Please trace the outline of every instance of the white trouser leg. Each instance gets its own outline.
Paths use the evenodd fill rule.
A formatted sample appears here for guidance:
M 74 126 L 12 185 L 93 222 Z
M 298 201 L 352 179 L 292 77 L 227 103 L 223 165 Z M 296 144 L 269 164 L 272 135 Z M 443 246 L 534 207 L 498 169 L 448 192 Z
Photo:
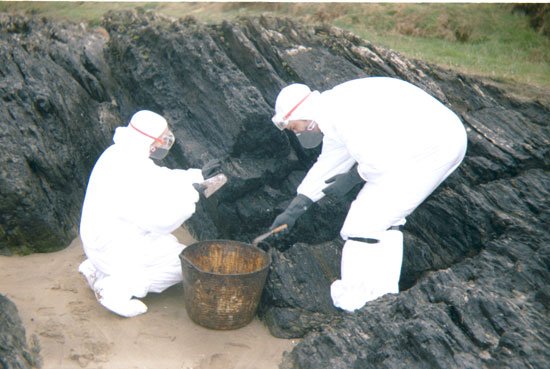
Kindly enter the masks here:
M 379 243 L 373 246 L 377 246 L 376 255 L 372 255 L 380 261 L 371 266 L 373 273 L 376 277 L 374 293 L 372 297 L 374 299 L 382 296 L 387 293 L 399 293 L 399 282 L 401 271 L 403 256 L 403 233 L 397 230 L 385 231 L 383 238 Z
M 158 260 L 156 265 L 153 267 L 148 267 L 146 271 L 148 278 L 149 286 L 148 291 L 158 293 L 162 292 L 168 288 L 182 281 L 182 269 L 179 254 L 181 251 L 178 252 Z M 183 250 L 182 246 L 181 250 Z
M 343 248 L 341 264 L 341 279 L 334 282 L 331 286 L 331 297 L 335 306 L 351 312 L 364 306 L 366 302 L 373 300 L 387 293 L 399 293 L 398 286 L 401 268 L 403 251 L 403 236 L 401 232 L 392 230 L 384 233 L 379 243 L 373 244 L 350 240 L 346 241 Z

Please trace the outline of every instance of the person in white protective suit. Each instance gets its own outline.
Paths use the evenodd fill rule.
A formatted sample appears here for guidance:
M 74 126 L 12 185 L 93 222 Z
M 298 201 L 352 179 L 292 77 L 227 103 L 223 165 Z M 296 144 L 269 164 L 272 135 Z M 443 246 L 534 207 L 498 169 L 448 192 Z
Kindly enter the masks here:
M 366 303 L 388 293 L 398 293 L 403 254 L 403 235 L 401 231 L 407 217 L 458 167 L 465 155 L 467 143 L 466 132 L 458 116 L 429 94 L 407 82 L 389 77 L 369 77 L 345 82 L 325 92 L 311 91 L 307 85 L 292 84 L 282 89 L 276 100 L 273 122 L 279 129 L 292 130 L 304 148 L 311 148 L 323 143 L 321 153 L 297 189 L 297 195 L 282 214 L 277 216 L 270 229 L 286 223 L 291 228 L 297 220 L 312 204 L 325 196 L 343 196 L 361 182 L 362 188 L 352 203 L 340 233 L 344 241 L 341 263 L 341 279 L 332 282 L 330 292 L 334 306 L 352 312 Z
M 202 169 L 170 169 L 156 165 L 151 159 L 162 159 L 176 140 L 163 117 L 151 111 L 143 110 L 134 114 L 127 126 L 117 128 L 113 138 L 114 144 L 106 149 L 95 164 L 89 180 L 82 211 L 80 227 L 80 235 L 87 258 L 79 267 L 79 271 L 84 275 L 100 303 L 109 310 L 124 317 L 131 317 L 147 312 L 147 307 L 140 299 L 150 292 L 161 292 L 182 280 L 182 275 L 179 255 L 184 247 L 172 233 L 194 214 L 199 195 L 193 184 L 202 182 L 205 178 L 214 175 L 219 169 L 219 162 L 211 161 Z

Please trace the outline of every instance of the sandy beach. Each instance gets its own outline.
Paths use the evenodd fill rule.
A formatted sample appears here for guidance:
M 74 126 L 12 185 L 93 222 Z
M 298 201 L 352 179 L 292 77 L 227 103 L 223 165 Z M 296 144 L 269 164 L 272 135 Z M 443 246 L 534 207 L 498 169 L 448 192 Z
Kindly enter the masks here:
M 35 334 L 40 344 L 43 369 L 67 369 L 78 368 L 103 369 L 276 369 L 281 361 L 283 353 L 292 349 L 298 340 L 282 340 L 271 336 L 267 328 L 256 318 L 247 326 L 237 330 L 225 331 L 210 330 L 193 323 L 186 313 L 183 302 L 183 289 L 181 285 L 175 285 L 161 294 L 150 294 L 142 301 L 149 307 L 146 314 L 132 318 L 122 318 L 104 309 L 95 299 L 84 278 L 77 270 L 79 264 L 85 257 L 80 240 L 76 238 L 66 249 L 55 253 L 8 257 L 0 256 L 0 292 L 16 304 L 25 327 L 28 341 Z M 175 234 L 182 243 L 189 244 L 193 241 L 183 228 Z

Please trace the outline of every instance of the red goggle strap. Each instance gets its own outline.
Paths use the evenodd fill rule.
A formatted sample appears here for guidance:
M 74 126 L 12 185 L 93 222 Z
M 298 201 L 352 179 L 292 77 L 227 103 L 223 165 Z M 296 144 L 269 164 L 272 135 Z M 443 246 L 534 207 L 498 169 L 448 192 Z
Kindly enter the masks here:
M 297 103 L 283 118 L 283 121 L 287 121 L 289 118 L 300 105 L 311 95 L 311 92 L 308 94 Z
M 154 137 L 141 130 L 136 127 L 131 123 L 130 122 L 130 126 L 138 132 L 156 141 L 161 144 L 165 143 L 159 138 L 155 137 Z

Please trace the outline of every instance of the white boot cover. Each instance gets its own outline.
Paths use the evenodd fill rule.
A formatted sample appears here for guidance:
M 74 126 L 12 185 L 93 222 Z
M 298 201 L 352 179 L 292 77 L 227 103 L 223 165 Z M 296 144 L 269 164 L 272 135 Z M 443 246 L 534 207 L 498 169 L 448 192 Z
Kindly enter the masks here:
M 81 263 L 78 269 L 78 270 L 86 279 L 89 286 L 93 291 L 94 289 L 94 285 L 97 279 L 101 278 L 104 275 L 99 271 L 98 271 L 92 263 L 90 259 L 87 259 Z
M 144 313 L 147 311 L 147 307 L 144 303 L 137 299 L 132 299 L 133 293 L 131 286 L 130 286 L 121 279 L 114 276 L 107 276 L 96 281 L 94 285 L 94 290 L 97 299 L 104 307 L 113 312 L 124 317 L 133 317 Z
M 366 302 L 371 301 L 388 293 L 399 293 L 398 285 L 401 269 L 403 250 L 403 234 L 399 231 L 386 231 L 378 244 L 371 244 L 349 240 L 344 244 L 341 263 L 341 280 L 336 280 L 331 286 L 331 295 L 334 305 L 347 311 L 352 312 L 364 306 Z

